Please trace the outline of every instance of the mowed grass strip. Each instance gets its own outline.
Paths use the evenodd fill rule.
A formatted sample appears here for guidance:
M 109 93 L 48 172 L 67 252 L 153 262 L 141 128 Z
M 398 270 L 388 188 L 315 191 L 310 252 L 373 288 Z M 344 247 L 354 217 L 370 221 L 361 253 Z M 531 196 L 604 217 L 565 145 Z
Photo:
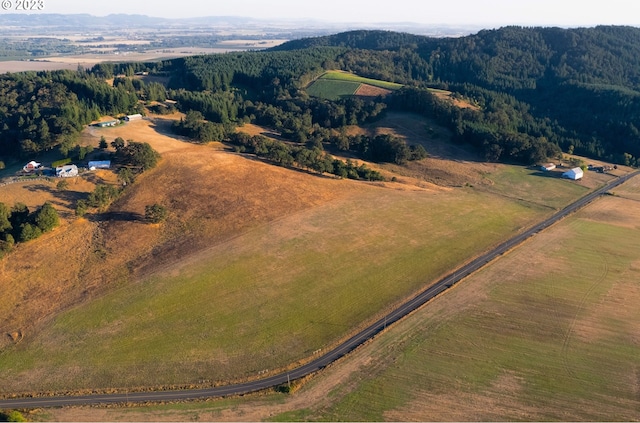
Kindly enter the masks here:
M 190 266 L 175 268 L 60 315 L 36 337 L 4 351 L 0 359 L 0 384 L 3 392 L 50 391 L 152 386 L 235 380 L 258 376 L 260 372 L 284 367 L 330 345 L 352 332 L 354 328 L 469 258 L 490 247 L 548 211 L 519 204 L 503 198 L 470 191 L 446 193 L 411 192 L 368 187 L 359 195 L 304 211 L 258 227 L 230 241 L 214 246 Z
M 638 415 L 640 309 L 636 306 L 640 300 L 640 263 L 637 253 L 640 249 L 640 225 L 634 224 L 640 216 L 640 203 L 607 197 L 533 238 L 522 246 L 471 277 L 357 353 L 350 359 L 365 360 L 360 371 L 327 395 L 333 403 L 318 410 L 313 405 L 278 416 L 273 420 L 408 421 L 615 421 L 636 420 Z M 620 224 L 620 215 L 628 216 Z

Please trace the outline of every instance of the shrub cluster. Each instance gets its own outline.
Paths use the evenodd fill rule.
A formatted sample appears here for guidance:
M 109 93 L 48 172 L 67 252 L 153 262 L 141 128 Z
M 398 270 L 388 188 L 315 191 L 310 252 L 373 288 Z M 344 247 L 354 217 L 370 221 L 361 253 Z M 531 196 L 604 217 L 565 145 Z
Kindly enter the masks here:
M 122 138 L 118 136 L 111 144 L 116 150 L 115 159 L 119 164 L 133 168 L 137 173 L 141 173 L 156 166 L 160 156 L 148 143 L 142 143 L 131 140 L 126 141 Z
M 27 206 L 22 203 L 16 203 L 11 209 L 3 203 L 0 202 L 0 257 L 11 250 L 13 246 L 16 242 L 25 242 L 39 237 L 44 233 L 49 231 L 59 225 L 59 217 L 57 212 L 53 206 L 48 202 L 43 205 L 34 212 L 30 212 Z

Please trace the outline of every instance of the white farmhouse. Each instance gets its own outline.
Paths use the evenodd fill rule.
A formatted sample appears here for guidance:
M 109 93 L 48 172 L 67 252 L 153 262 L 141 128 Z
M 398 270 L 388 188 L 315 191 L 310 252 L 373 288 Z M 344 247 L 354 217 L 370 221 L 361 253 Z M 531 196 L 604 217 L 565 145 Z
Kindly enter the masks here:
M 42 164 L 35 161 L 31 161 L 24 166 L 23 165 L 23 169 L 25 172 L 29 172 L 35 170 L 36 170 L 42 167 Z
M 56 167 L 56 176 L 59 177 L 73 177 L 78 175 L 78 169 L 76 165 L 66 165 L 62 166 Z
M 561 177 L 574 180 L 580 180 L 583 176 L 584 175 L 583 171 L 580 167 L 576 167 L 576 168 L 571 169 L 568 171 L 563 173 Z

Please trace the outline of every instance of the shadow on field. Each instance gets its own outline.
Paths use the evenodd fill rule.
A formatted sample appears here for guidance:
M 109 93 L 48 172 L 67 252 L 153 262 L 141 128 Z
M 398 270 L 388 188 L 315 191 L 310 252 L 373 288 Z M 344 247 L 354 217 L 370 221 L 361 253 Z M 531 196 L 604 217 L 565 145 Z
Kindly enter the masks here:
M 150 123 L 149 127 L 158 133 L 158 134 L 166 136 L 182 142 L 193 144 L 195 141 L 187 137 L 181 136 L 175 133 L 172 129 L 172 120 L 159 118 L 149 118 Z
M 41 184 L 36 185 L 26 186 L 25 189 L 31 192 L 45 192 L 49 193 L 57 199 L 71 203 L 76 201 L 80 199 L 86 198 L 88 194 L 84 192 L 80 192 L 70 189 L 58 190 L 57 188 Z
M 564 172 L 550 171 L 537 171 L 530 174 L 533 176 L 543 177 L 548 178 L 558 179 L 562 178 L 562 173 Z
M 111 211 L 109 212 L 101 213 L 89 216 L 89 219 L 93 221 L 114 221 L 137 222 L 145 222 L 144 216 L 139 213 L 123 211 Z

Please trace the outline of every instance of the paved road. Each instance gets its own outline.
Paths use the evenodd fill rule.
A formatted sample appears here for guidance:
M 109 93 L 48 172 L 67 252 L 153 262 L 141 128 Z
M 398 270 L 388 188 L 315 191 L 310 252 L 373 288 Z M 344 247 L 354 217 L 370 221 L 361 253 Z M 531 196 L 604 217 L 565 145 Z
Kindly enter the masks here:
M 10 409 L 17 408 L 35 408 L 98 404 L 157 401 L 165 401 L 188 400 L 246 394 L 279 385 L 283 385 L 292 380 L 298 379 L 320 370 L 356 348 L 389 326 L 423 305 L 433 298 L 464 278 L 537 233 L 545 229 L 566 216 L 585 206 L 598 197 L 640 173 L 636 172 L 623 176 L 596 190 L 566 207 L 549 218 L 507 241 L 454 271 L 399 307 L 354 336 L 345 341 L 334 349 L 307 364 L 288 372 L 259 380 L 244 383 L 204 389 L 144 392 L 124 394 L 98 394 L 94 395 L 24 398 L 0 400 L 0 408 Z

